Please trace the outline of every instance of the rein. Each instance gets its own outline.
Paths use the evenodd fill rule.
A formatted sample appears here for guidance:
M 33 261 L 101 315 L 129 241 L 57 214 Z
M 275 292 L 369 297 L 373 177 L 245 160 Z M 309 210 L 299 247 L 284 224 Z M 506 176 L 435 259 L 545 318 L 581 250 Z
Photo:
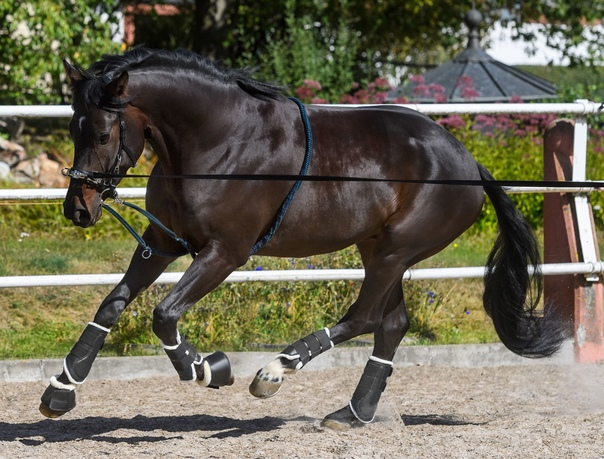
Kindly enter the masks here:
M 143 259 L 148 259 L 154 254 L 165 257 L 180 257 L 189 253 L 193 259 L 197 256 L 194 248 L 185 240 L 181 238 L 175 233 L 164 225 L 155 217 L 147 211 L 137 206 L 114 197 L 114 202 L 132 208 L 145 216 L 150 221 L 156 225 L 173 239 L 183 245 L 184 250 L 179 252 L 165 252 L 154 249 L 147 245 L 143 238 L 132 228 L 119 213 L 108 205 L 103 202 L 102 207 L 110 213 L 126 228 L 144 250 L 142 254 Z

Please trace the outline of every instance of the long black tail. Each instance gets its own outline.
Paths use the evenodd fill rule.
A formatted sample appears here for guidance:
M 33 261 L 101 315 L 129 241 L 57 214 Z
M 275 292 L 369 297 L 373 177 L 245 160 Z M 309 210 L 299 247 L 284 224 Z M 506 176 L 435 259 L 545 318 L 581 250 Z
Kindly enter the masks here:
M 487 314 L 492 318 L 495 329 L 504 345 L 514 353 L 527 357 L 545 357 L 554 354 L 560 347 L 564 339 L 561 323 L 556 317 L 552 308 L 547 308 L 543 314 L 536 310 L 543 291 L 543 278 L 539 268 L 540 258 L 538 243 L 529 225 L 506 193 L 498 186 L 484 186 L 484 188 L 495 209 L 498 220 L 499 233 L 486 264 L 485 284 L 483 302 Z M 478 164 L 482 180 L 495 180 L 484 166 Z M 533 267 L 534 273 L 529 273 L 529 267 Z

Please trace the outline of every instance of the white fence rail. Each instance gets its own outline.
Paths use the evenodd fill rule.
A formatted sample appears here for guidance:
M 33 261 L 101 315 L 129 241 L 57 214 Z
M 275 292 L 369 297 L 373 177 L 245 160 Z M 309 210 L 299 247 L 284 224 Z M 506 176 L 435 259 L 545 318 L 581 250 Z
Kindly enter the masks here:
M 443 115 L 456 113 L 463 114 L 570 114 L 578 116 L 600 113 L 603 108 L 601 103 L 585 100 L 579 100 L 571 103 L 561 103 L 493 104 L 405 104 L 400 105 L 430 115 Z M 49 117 L 71 117 L 73 113 L 72 108 L 67 105 L 44 106 L 10 105 L 0 105 L 0 117 L 15 117 L 26 118 Z M 344 107 L 366 107 L 369 105 L 354 105 L 350 104 L 342 105 L 334 104 L 331 106 Z
M 360 281 L 364 279 L 364 269 L 319 269 L 293 270 L 235 271 L 224 281 L 228 283 L 255 282 L 327 281 L 347 280 Z M 62 286 L 107 285 L 116 285 L 122 278 L 124 274 L 118 273 L 106 274 L 47 275 L 29 276 L 12 276 L 0 277 L 0 288 L 39 287 Z M 485 271 L 485 267 L 455 267 L 451 268 L 435 268 L 413 269 L 406 271 L 403 280 L 425 280 L 483 278 Z M 547 275 L 582 274 L 600 274 L 604 272 L 604 262 L 599 262 L 591 263 L 573 263 L 547 264 L 541 265 L 542 274 Z M 178 282 L 184 274 L 183 272 L 170 272 L 161 274 L 154 284 L 172 284 Z
M 516 114 L 545 113 L 574 115 L 575 123 L 574 180 L 584 181 L 586 160 L 587 130 L 586 114 L 599 114 L 604 104 L 581 100 L 574 103 L 495 104 L 408 104 L 402 105 L 430 115 L 461 114 Z M 332 269 L 312 270 L 251 271 L 236 271 L 227 278 L 226 282 L 360 280 L 364 279 L 364 271 L 360 269 Z M 124 274 L 79 274 L 75 275 L 12 276 L 0 277 L 0 288 L 48 286 L 104 285 L 114 285 L 122 278 Z M 484 276 L 484 267 L 459 267 L 453 268 L 417 269 L 406 271 L 404 280 L 457 278 L 479 278 Z M 0 117 L 72 117 L 72 109 L 68 106 L 0 106 Z M 604 274 L 604 265 L 601 261 L 591 260 L 587 263 L 546 264 L 542 266 L 543 275 L 580 274 Z M 64 199 L 66 189 L 20 189 L 18 190 L 0 190 L 0 200 L 49 200 Z M 557 192 L 586 193 L 594 190 L 590 188 L 535 188 L 517 187 L 508 191 L 513 192 Z M 145 188 L 119 188 L 120 198 L 144 198 Z M 175 283 L 182 277 L 183 273 L 163 273 L 155 283 Z

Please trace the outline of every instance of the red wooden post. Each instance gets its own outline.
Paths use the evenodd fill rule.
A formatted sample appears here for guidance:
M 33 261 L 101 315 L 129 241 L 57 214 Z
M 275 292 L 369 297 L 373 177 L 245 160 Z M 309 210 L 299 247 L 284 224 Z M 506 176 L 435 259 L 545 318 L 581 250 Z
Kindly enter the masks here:
M 545 307 L 556 307 L 575 339 L 575 360 L 582 363 L 593 362 L 604 360 L 604 321 L 603 317 L 604 293 L 601 274 L 596 282 L 587 280 L 584 275 L 558 275 L 545 277 L 544 289 Z M 544 200 L 544 263 L 554 263 L 583 262 L 578 236 L 577 221 L 575 217 L 573 195 L 568 193 L 546 193 Z M 544 179 L 550 181 L 561 181 L 572 180 L 574 120 L 554 120 L 547 129 L 544 138 Z M 596 245 L 596 250 L 598 261 L 600 256 Z M 592 228 L 594 240 L 593 219 L 592 215 Z

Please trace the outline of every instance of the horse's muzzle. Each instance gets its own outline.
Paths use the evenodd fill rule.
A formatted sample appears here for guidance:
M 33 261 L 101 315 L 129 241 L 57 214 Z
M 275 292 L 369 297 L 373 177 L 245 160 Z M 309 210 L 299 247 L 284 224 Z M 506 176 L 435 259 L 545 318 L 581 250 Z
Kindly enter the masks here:
M 86 193 L 84 197 L 70 195 L 69 192 L 63 204 L 64 210 L 64 216 L 68 219 L 72 221 L 74 225 L 86 228 L 94 225 L 99 219 L 101 215 L 101 207 L 102 201 L 98 192 L 95 191 Z

